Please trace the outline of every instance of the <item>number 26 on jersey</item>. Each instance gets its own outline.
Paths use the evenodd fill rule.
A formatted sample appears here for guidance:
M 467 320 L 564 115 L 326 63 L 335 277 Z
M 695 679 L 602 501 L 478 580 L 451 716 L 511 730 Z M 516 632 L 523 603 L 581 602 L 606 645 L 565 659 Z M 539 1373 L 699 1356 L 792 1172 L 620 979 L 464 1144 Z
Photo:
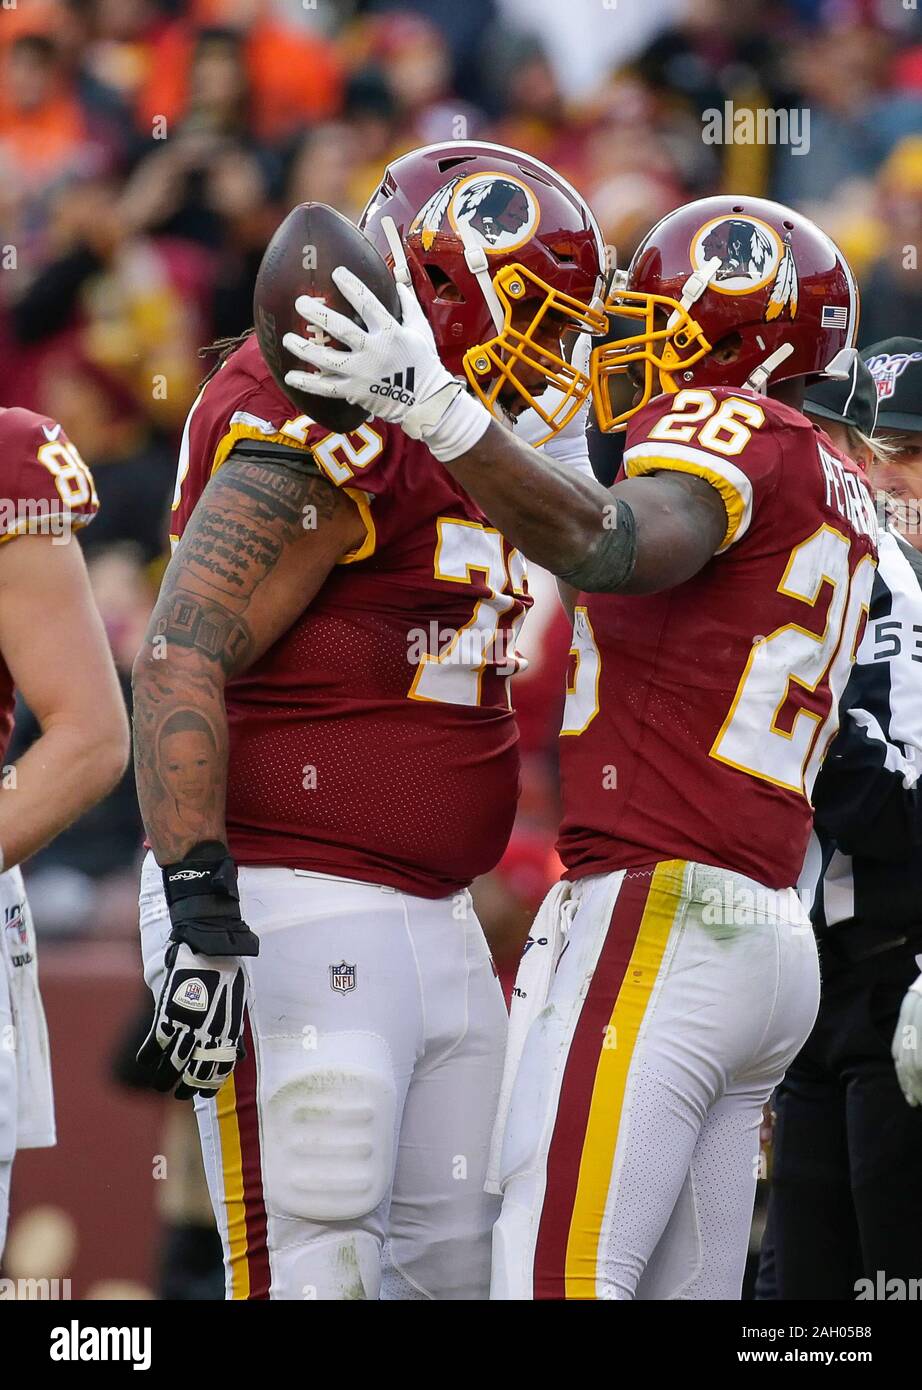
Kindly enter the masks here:
M 873 558 L 865 556 L 849 574 L 850 543 L 846 535 L 826 523 L 791 551 L 777 591 L 792 600 L 791 620 L 755 640 L 726 715 L 708 755 L 747 774 L 809 797 L 815 778 L 838 723 L 838 707 L 858 645 L 863 621 L 869 606 L 875 570 Z M 588 729 L 599 710 L 600 654 L 586 608 L 576 607 L 572 651 L 575 665 L 565 704 L 561 735 L 578 735 Z M 828 585 L 829 599 L 822 625 L 819 618 L 821 594 Z

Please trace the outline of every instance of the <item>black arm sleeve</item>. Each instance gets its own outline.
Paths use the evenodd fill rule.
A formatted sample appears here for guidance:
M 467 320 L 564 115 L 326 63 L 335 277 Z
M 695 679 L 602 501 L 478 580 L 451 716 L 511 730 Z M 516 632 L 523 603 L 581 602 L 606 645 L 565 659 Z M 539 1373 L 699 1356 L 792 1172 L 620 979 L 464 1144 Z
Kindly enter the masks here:
M 232 450 L 229 457 L 234 459 L 265 464 L 274 464 L 304 473 L 327 476 L 316 460 L 311 450 L 307 448 L 284 444 L 271 440 L 252 439 L 248 438 L 237 443 Z
M 588 592 L 615 592 L 629 579 L 635 567 L 637 548 L 635 516 L 630 505 L 621 498 L 615 498 L 616 525 L 603 531 L 600 538 L 577 568 L 558 577 L 577 590 Z

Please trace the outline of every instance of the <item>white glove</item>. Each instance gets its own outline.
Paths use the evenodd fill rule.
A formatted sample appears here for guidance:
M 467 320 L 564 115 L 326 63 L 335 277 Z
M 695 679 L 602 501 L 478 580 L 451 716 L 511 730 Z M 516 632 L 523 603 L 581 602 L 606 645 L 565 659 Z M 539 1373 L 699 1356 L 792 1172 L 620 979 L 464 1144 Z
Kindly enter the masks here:
M 400 425 L 408 436 L 423 441 L 438 460 L 449 461 L 470 450 L 484 434 L 492 419 L 488 411 L 468 393 L 464 383 L 451 376 L 441 363 L 429 325 L 410 287 L 397 283 L 404 321 L 398 322 L 363 283 L 345 267 L 338 267 L 331 278 L 367 326 L 366 330 L 311 296 L 300 296 L 294 306 L 301 317 L 344 345 L 347 351 L 339 351 L 289 332 L 282 341 L 290 352 L 318 372 L 289 371 L 284 378 L 288 385 L 308 393 L 360 405 L 374 417 Z
M 894 1033 L 891 1050 L 899 1083 L 908 1104 L 914 1107 L 922 1103 L 922 974 L 904 996 L 896 1029 Z M 916 957 L 916 964 L 922 964 L 922 957 Z
M 514 421 L 513 430 L 518 439 L 533 446 L 562 464 L 590 478 L 594 478 L 590 460 L 586 430 L 589 420 L 590 396 L 566 425 L 548 439 L 544 438 L 549 427 L 533 407 L 526 410 Z M 584 333 L 577 338 L 572 359 L 573 365 L 587 374 L 592 342 L 591 335 Z M 549 386 L 537 399 L 543 409 L 551 416 L 565 394 L 557 387 Z

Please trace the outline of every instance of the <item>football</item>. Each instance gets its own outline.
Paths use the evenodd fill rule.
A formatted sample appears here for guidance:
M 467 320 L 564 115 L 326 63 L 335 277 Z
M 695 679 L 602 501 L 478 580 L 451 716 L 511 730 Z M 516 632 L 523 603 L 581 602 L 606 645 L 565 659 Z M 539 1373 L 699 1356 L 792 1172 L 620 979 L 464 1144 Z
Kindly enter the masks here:
M 395 282 L 381 255 L 352 222 L 331 207 L 318 201 L 297 205 L 277 228 L 262 258 L 254 289 L 254 325 L 261 353 L 277 385 L 302 413 L 339 434 L 355 429 L 368 418 L 367 410 L 347 402 L 333 401 L 292 388 L 285 383 L 285 373 L 291 369 L 310 370 L 283 347 L 282 338 L 289 331 L 305 336 L 307 326 L 295 311 L 295 301 L 302 293 L 322 299 L 331 307 L 356 322 L 362 322 L 332 281 L 332 271 L 341 264 L 351 270 L 398 319 L 401 313 Z

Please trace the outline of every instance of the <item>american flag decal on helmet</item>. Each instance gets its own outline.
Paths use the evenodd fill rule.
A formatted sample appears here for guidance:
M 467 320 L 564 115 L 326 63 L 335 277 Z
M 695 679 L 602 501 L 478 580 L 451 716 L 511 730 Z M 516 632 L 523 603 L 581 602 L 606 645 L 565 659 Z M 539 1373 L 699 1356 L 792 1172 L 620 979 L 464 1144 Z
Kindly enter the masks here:
M 848 307 L 824 305 L 821 312 L 821 327 L 825 329 L 835 329 L 846 330 L 848 322 Z

